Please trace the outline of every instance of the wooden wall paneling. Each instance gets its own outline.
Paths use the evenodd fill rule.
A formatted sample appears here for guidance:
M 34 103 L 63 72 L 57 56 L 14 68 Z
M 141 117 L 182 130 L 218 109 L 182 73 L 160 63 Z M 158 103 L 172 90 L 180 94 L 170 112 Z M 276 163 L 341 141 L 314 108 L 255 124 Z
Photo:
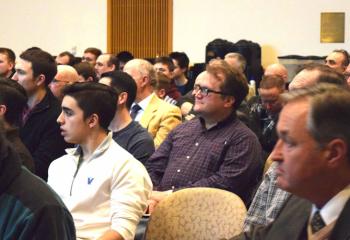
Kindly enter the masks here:
M 108 27 L 107 25 L 108 52 L 115 53 L 125 50 L 132 52 L 135 57 L 144 58 L 153 58 L 159 55 L 166 55 L 172 51 L 172 34 L 173 0 L 108 0 L 107 7 L 108 7 L 107 14 L 108 19 L 107 21 Z

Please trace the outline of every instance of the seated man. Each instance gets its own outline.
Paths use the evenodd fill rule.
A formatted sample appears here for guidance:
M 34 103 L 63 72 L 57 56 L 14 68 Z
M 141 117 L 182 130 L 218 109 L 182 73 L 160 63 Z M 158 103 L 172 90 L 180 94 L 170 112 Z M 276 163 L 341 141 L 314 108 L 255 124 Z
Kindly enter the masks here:
M 79 82 L 86 82 L 91 81 L 96 82 L 97 80 L 96 74 L 93 66 L 87 62 L 81 62 L 77 64 L 76 64 L 73 66 L 77 72 L 79 76 L 78 75 Z
M 156 149 L 163 141 L 171 130 L 181 123 L 181 113 L 179 108 L 160 99 L 154 94 L 152 84 L 155 79 L 155 73 L 152 64 L 145 60 L 141 59 L 132 59 L 124 67 L 124 72 L 125 72 L 132 76 L 137 86 L 137 92 L 135 101 L 131 108 L 131 115 L 134 120 L 139 122 L 141 126 L 147 129 L 153 138 Z
M 157 73 L 155 79 L 152 84 L 154 92 L 159 98 L 171 104 L 176 105 L 177 101 L 169 96 L 168 94 L 171 88 L 171 79 L 169 78 L 165 75 L 161 73 Z
M 173 61 L 170 57 L 164 56 L 163 56 L 155 59 L 154 64 L 154 68 L 156 73 L 161 73 L 168 77 L 170 80 L 171 78 L 171 87 L 168 93 L 168 96 L 176 100 L 178 100 L 181 96 L 181 94 L 177 87 L 175 83 L 174 77 L 174 73 L 175 67 Z
M 233 192 L 240 196 L 244 202 L 248 205 L 251 199 L 252 192 L 260 180 L 262 171 L 261 148 L 257 138 L 253 132 L 236 118 L 236 110 L 246 95 L 248 90 L 247 82 L 243 74 L 234 69 L 223 60 L 212 60 L 207 67 L 206 71 L 202 72 L 196 79 L 193 92 L 195 99 L 194 111 L 196 111 L 199 117 L 183 123 L 171 132 L 161 146 L 156 151 L 147 162 L 146 166 L 156 190 L 152 194 L 150 204 L 150 212 L 152 207 L 173 191 L 183 188 L 196 187 L 209 187 L 218 188 Z
M 247 63 L 245 58 L 244 57 L 244 56 L 239 53 L 233 52 L 231 52 L 226 54 L 224 60 L 233 67 L 242 73 L 244 73 L 246 68 Z
M 145 209 L 152 185 L 144 166 L 125 150 L 113 141 L 112 136 L 107 129 L 116 111 L 117 93 L 111 88 L 102 84 L 90 82 L 68 85 L 63 91 L 62 112 L 57 120 L 61 127 L 61 133 L 67 142 L 77 144 L 77 148 L 67 150 L 67 154 L 56 160 L 50 166 L 48 184 L 58 193 L 72 214 L 75 224 L 78 238 L 99 239 L 133 239 L 136 226 Z
M 265 70 L 264 72 L 264 76 L 278 76 L 280 77 L 284 80 L 286 88 L 288 84 L 288 71 L 284 65 L 279 63 L 273 63 L 275 64 L 268 65 Z
M 0 121 L 0 164 L 1 168 L 0 175 L 0 224 L 1 228 L 0 233 L 0 239 L 14 239 L 18 240 L 37 239 L 64 240 L 76 240 L 74 224 L 71 215 L 55 192 L 37 177 L 32 174 L 25 168 L 21 167 L 21 162 L 16 151 L 5 138 L 1 118 Z
M 189 66 L 189 59 L 186 53 L 184 52 L 172 52 L 168 55 L 172 60 L 174 65 L 173 76 L 174 82 L 181 95 L 184 95 L 189 92 L 193 89 L 193 81 L 192 81 L 187 77 L 187 73 Z
M 57 55 L 55 60 L 57 64 L 58 65 L 66 65 L 73 66 L 75 63 L 75 58 L 73 54 L 67 51 L 63 51 L 65 52 L 61 52 L 58 56 Z
M 328 239 L 332 240 L 347 239 L 350 234 L 348 223 L 350 219 L 349 213 L 350 209 L 350 135 L 348 124 L 350 120 L 350 93 L 347 89 L 330 84 L 322 84 L 308 89 L 296 90 L 285 96 L 286 103 L 281 112 L 277 127 L 277 131 L 280 138 L 277 143 L 272 153 L 272 160 L 277 163 L 276 172 L 278 186 L 292 194 L 284 204 L 275 221 L 264 227 L 253 226 L 251 230 L 233 238 L 234 240 L 263 239 L 275 240 L 280 239 Z
M 275 161 L 265 174 L 264 178 L 255 195 L 246 217 L 244 225 L 244 230 L 247 231 L 254 225 L 262 225 L 266 226 L 274 220 L 280 211 L 286 200 L 291 194 L 277 187 L 277 171 L 276 173 L 277 164 Z M 324 65 L 311 63 L 313 64 L 306 64 L 303 69 L 293 79 L 289 86 L 289 90 L 291 91 L 302 88 L 308 88 L 320 83 L 330 83 L 339 85 L 345 87 L 346 85 L 344 77 L 342 74 Z
M 326 58 L 325 61 L 325 65 L 329 66 L 329 67 L 334 69 L 340 73 L 344 73 L 344 72 L 349 64 L 349 55 L 347 51 L 342 49 L 338 49 L 340 50 L 335 50 L 330 53 Z
M 60 134 L 59 126 L 56 120 L 60 112 L 60 104 L 48 88 L 48 86 L 55 76 L 57 72 L 57 67 L 54 58 L 48 53 L 35 47 L 22 53 L 16 63 L 16 72 L 12 78 L 20 84 L 25 90 L 28 96 L 27 107 L 22 116 L 23 124 L 20 130 L 20 138 L 30 152 L 35 162 L 35 174 L 47 181 L 47 174 L 48 168 L 51 162 L 65 153 L 64 150 L 68 145 Z
M 118 69 L 118 61 L 116 57 L 114 55 L 110 54 L 101 54 L 97 59 L 94 67 L 96 74 L 97 78 L 100 79 L 103 73 L 113 71 Z
M 22 114 L 27 102 L 27 98 L 26 93 L 24 89 L 21 85 L 14 81 L 7 79 L 0 78 L 0 117 L 3 121 L 6 136 L 7 140 L 11 142 L 19 157 L 21 163 L 26 167 L 32 172 L 34 172 L 34 162 L 32 157 L 30 153 L 21 140 L 19 136 L 19 132 L 18 128 L 21 126 L 22 120 Z
M 131 60 L 135 58 L 134 57 L 131 52 L 125 51 L 121 51 L 116 54 L 116 57 L 118 61 L 118 70 L 123 71 L 123 69 L 126 63 Z
M 62 95 L 62 88 L 68 84 L 71 84 L 79 81 L 79 77 L 77 72 L 72 66 L 66 65 L 58 65 L 57 68 L 57 73 L 54 78 L 49 85 L 49 87 L 53 95 L 60 101 L 62 101 L 63 96 Z
M 0 77 L 9 78 L 11 78 L 15 72 L 15 66 L 16 56 L 12 49 L 6 48 L 4 48 L 0 47 Z
M 279 96 L 284 92 L 284 81 L 281 77 L 274 75 L 264 76 L 261 82 L 258 90 L 259 96 L 254 97 L 250 99 L 248 103 L 249 111 L 249 116 L 251 123 L 251 129 L 255 132 L 258 137 L 264 151 L 264 160 L 270 154 L 278 138 L 276 132 L 276 127 L 278 116 L 282 106 L 279 100 Z
M 86 49 L 85 49 L 83 54 L 82 61 L 83 62 L 87 62 L 93 66 L 93 68 L 96 64 L 97 59 L 102 53 L 103 52 L 99 49 L 94 47 L 90 47 Z
M 137 87 L 131 76 L 126 73 L 119 71 L 115 71 L 113 72 L 109 72 L 102 74 L 102 77 L 99 82 L 105 84 L 114 88 L 118 94 L 117 109 L 114 117 L 109 126 L 109 128 L 113 133 L 113 138 L 118 144 L 129 152 L 137 159 L 144 164 L 153 153 L 155 150 L 154 143 L 152 138 L 146 129 L 142 127 L 139 123 L 132 120 L 129 111 L 131 106 L 135 99 Z

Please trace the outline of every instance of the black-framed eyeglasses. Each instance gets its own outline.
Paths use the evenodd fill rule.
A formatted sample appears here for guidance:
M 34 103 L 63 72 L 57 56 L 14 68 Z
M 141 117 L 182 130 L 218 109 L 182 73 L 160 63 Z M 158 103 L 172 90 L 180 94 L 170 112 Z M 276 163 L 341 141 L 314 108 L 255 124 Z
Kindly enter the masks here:
M 208 96 L 209 93 L 212 93 L 224 95 L 228 96 L 232 94 L 223 93 L 225 92 L 217 91 L 213 90 L 206 87 L 203 87 L 197 84 L 195 84 L 193 90 L 196 95 L 199 91 L 203 96 Z

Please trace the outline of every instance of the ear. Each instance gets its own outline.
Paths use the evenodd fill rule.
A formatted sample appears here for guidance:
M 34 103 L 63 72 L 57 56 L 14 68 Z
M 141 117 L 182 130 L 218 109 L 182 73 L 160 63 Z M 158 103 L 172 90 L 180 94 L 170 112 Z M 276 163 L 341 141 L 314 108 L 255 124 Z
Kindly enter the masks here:
M 9 62 L 10 69 L 13 69 L 15 65 L 15 63 L 11 62 Z
M 4 116 L 7 110 L 7 109 L 6 105 L 0 105 L 0 116 Z
M 93 128 L 99 124 L 99 117 L 98 115 L 94 113 L 95 114 L 93 114 L 87 118 L 87 122 L 90 128 Z
M 149 84 L 150 80 L 148 76 L 143 76 L 140 80 L 140 86 L 143 87 L 147 86 Z
M 334 168 L 338 167 L 342 165 L 344 161 L 348 161 L 347 160 L 348 147 L 344 140 L 337 138 L 339 139 L 334 139 L 328 143 L 326 147 L 325 148 L 325 159 L 327 160 L 327 164 L 330 168 Z
M 166 95 L 166 93 L 165 89 L 159 89 L 157 92 L 158 97 L 162 99 L 164 99 Z
M 39 86 L 45 85 L 45 76 L 42 74 L 40 74 L 40 75 L 36 77 L 35 82 L 36 80 L 36 85 Z
M 232 108 L 232 106 L 233 106 L 235 102 L 235 98 L 232 96 L 225 96 L 224 102 L 224 106 L 228 108 Z
M 118 97 L 118 105 L 121 105 L 126 103 L 128 96 L 127 92 L 123 92 L 119 94 Z

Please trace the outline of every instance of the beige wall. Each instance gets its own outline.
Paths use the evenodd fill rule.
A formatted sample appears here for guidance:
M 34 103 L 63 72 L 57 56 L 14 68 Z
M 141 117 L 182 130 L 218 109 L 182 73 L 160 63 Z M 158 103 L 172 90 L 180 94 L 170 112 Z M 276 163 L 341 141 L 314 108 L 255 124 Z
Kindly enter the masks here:
M 43 0 L 13 0 L 9 1 L 1 0 L 0 29 L 0 46 L 10 47 L 18 54 L 29 47 L 38 46 L 54 55 L 66 50 L 71 51 L 76 51 L 77 55 L 81 55 L 85 48 L 92 46 L 99 47 L 101 50 L 106 51 L 107 43 L 107 4 L 106 0 L 55 0 L 51 1 Z
M 174 0 L 174 27 L 173 50 L 184 51 L 189 55 L 191 62 L 203 62 L 205 58 L 205 48 L 206 44 L 216 38 L 223 38 L 235 42 L 241 39 L 253 40 L 262 46 L 263 66 L 277 61 L 277 56 L 293 54 L 308 55 L 325 55 L 335 48 L 343 48 L 350 50 L 349 16 L 350 12 L 350 5 L 347 0 L 334 0 L 330 1 L 320 0 L 268 0 L 264 1 L 258 0 L 241 1 L 237 0 Z M 106 52 L 107 44 L 107 21 L 106 0 L 56 0 L 52 1 L 38 0 L 15 0 L 9 1 L 1 0 L 2 13 L 0 15 L 0 45 L 9 47 L 15 50 L 17 54 L 30 46 L 39 46 L 55 55 L 62 51 L 74 49 L 80 56 L 86 47 L 95 46 Z M 346 36 L 344 44 L 320 44 L 320 12 L 336 11 L 346 12 Z
M 248 0 L 244 1 L 238 0 L 174 0 L 174 39 L 173 48 L 177 50 L 182 50 L 188 53 L 192 62 L 203 62 L 205 58 L 205 48 L 206 44 L 216 38 L 222 38 L 235 42 L 241 39 L 245 39 L 252 40 L 259 43 L 262 47 L 263 66 L 277 61 L 277 56 L 294 54 L 305 55 L 327 55 L 332 49 L 339 48 L 344 48 L 350 51 L 350 34 L 349 30 L 350 22 L 350 5 L 348 0 L 334 0 L 330 1 L 318 0 Z M 320 44 L 320 12 L 332 12 L 333 11 L 346 12 L 346 35 L 344 44 Z

